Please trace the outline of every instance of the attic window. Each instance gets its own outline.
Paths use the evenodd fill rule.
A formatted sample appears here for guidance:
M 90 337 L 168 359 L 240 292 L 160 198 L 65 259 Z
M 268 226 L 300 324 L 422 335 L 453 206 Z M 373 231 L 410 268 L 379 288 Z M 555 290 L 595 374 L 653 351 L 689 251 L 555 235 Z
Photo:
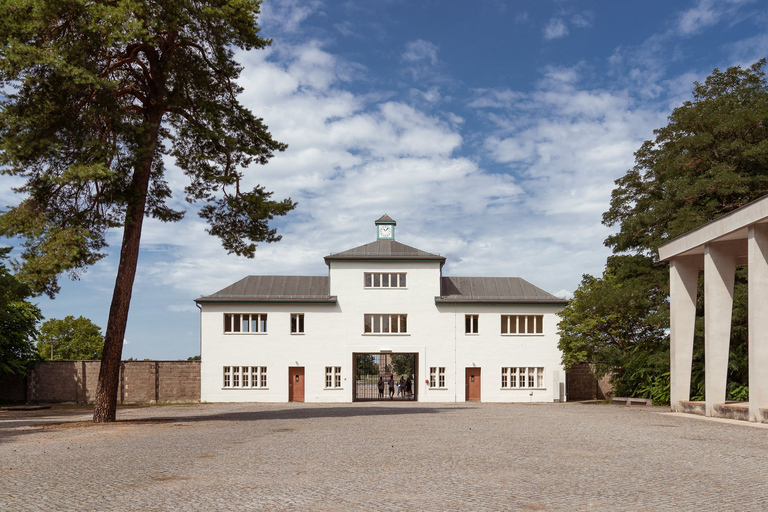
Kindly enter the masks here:
M 406 273 L 364 273 L 364 288 L 406 288 Z

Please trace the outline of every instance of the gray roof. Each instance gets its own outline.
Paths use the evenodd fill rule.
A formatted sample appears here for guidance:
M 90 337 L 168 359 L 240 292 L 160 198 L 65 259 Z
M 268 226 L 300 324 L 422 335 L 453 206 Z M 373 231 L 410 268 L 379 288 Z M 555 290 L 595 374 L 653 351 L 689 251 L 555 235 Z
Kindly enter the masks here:
M 445 263 L 445 257 L 429 253 L 412 247 L 393 240 L 377 240 L 377 241 L 367 244 L 342 252 L 329 255 L 325 257 L 326 265 L 329 261 L 336 260 L 431 260 L 440 261 L 441 265 Z
M 520 278 L 514 277 L 442 277 L 441 290 L 441 296 L 435 298 L 435 303 L 524 303 L 567 304 L 567 300 L 555 296 Z
M 390 217 L 385 213 L 382 217 L 375 221 L 375 224 L 384 223 L 391 223 L 396 225 L 396 221 Z
M 195 302 L 295 302 L 307 302 L 336 303 L 336 297 L 329 295 L 329 276 L 247 276 L 239 281 L 211 295 L 198 298 Z

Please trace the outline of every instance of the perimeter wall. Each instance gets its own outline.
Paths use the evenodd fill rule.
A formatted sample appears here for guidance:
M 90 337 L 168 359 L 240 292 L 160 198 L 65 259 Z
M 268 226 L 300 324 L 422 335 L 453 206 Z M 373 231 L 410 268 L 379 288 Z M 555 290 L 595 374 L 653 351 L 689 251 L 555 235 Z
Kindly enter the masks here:
M 77 403 L 94 403 L 101 361 L 79 361 L 57 361 L 39 364 L 24 378 L 7 378 L 0 381 L 0 402 L 52 403 L 70 402 Z M 120 378 L 118 392 L 118 403 L 173 403 L 198 402 L 200 398 L 200 361 L 122 361 L 120 367 Z

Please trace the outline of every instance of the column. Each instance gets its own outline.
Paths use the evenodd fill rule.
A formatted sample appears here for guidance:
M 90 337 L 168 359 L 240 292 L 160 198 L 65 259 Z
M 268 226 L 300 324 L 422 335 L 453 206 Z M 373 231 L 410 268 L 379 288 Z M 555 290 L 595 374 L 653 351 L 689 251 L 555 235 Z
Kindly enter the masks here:
M 733 301 L 733 295 L 736 261 L 734 245 L 726 242 L 705 244 L 704 278 L 705 324 L 705 370 L 706 416 L 712 416 L 715 404 L 724 403 L 726 395 L 727 373 Z
M 768 406 L 768 224 L 757 224 L 749 227 L 748 244 L 748 300 L 749 310 L 748 315 L 749 395 L 749 421 L 762 421 L 759 408 Z
M 701 257 L 678 257 L 671 260 L 670 265 L 670 368 L 671 390 L 671 406 L 673 411 L 679 411 L 679 402 L 690 400 L 690 390 L 693 348 L 695 327 L 696 303 L 699 270 L 703 262 Z

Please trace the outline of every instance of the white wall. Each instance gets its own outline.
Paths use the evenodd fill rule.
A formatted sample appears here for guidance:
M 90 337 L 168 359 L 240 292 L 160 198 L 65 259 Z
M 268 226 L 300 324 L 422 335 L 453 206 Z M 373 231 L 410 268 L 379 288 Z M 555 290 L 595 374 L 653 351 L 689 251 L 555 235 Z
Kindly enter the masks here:
M 304 304 L 204 303 L 201 317 L 202 339 L 201 397 L 203 401 L 257 401 L 284 402 L 288 400 L 288 366 L 305 367 L 305 402 L 350 402 L 352 398 L 353 353 L 379 353 L 383 351 L 418 353 L 419 400 L 429 402 L 465 401 L 465 367 L 481 367 L 481 401 L 519 401 L 550 402 L 560 398 L 559 384 L 566 382 L 557 343 L 557 318 L 554 314 L 561 306 L 541 305 L 469 305 L 435 304 L 435 297 L 440 295 L 440 262 L 382 262 L 332 261 L 330 271 L 330 293 L 338 298 L 337 304 Z M 222 366 L 268 366 L 268 389 L 223 389 Z M 545 367 L 546 382 L 545 389 L 501 390 L 501 370 L 503 366 Z M 500 314 L 544 314 L 544 335 L 501 336 L 500 330 Z M 268 315 L 268 334 L 223 334 L 223 313 L 264 313 Z M 369 313 L 408 314 L 408 334 L 364 334 L 363 315 Z M 390 288 L 364 289 L 363 272 L 407 272 L 407 289 Z M 428 389 L 429 366 L 446 367 L 446 389 Z M 325 366 L 342 366 L 342 389 L 325 389 Z M 305 313 L 305 335 L 290 335 L 290 313 Z M 465 335 L 464 329 L 464 314 L 479 314 L 479 335 Z

